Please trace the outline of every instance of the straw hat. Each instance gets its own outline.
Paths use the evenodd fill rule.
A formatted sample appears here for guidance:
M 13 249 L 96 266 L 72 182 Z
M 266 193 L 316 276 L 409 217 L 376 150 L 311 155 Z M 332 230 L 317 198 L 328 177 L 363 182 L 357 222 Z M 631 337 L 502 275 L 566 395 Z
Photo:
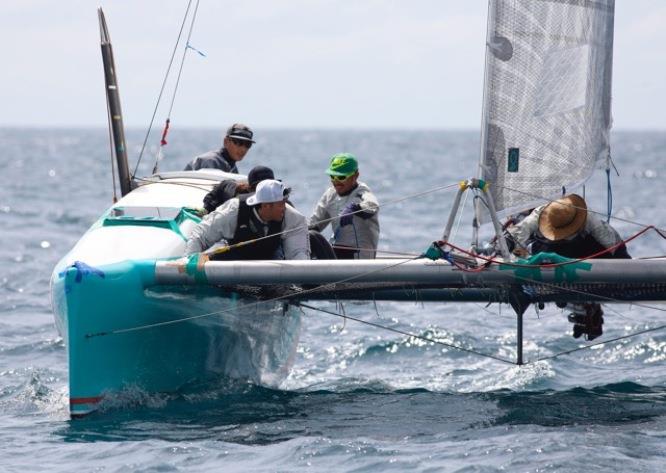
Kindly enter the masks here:
M 553 241 L 561 240 L 571 236 L 578 232 L 585 225 L 587 214 L 587 208 L 585 200 L 577 194 L 570 194 L 547 205 L 540 214 L 539 221 L 539 232 L 547 239 Z

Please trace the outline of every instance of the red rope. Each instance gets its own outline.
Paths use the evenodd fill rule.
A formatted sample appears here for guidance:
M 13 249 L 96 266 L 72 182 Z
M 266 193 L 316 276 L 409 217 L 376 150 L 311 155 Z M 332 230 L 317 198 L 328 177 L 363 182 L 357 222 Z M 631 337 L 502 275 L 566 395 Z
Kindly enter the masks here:
M 651 224 L 632 236 L 608 248 L 588 256 L 565 262 L 555 263 L 550 263 L 539 265 L 534 265 L 515 263 L 502 261 L 472 253 L 448 242 L 440 241 L 435 242 L 441 247 L 445 245 L 460 252 L 469 256 L 483 260 L 489 263 L 501 264 L 518 267 L 529 268 L 550 268 L 563 266 L 578 263 L 582 261 L 588 260 L 613 251 L 621 246 L 626 244 L 651 229 L 655 230 L 662 238 L 666 237 L 661 231 Z M 470 269 L 454 263 L 456 267 L 464 271 L 473 272 L 478 272 L 483 270 L 488 266 L 485 265 L 478 268 Z

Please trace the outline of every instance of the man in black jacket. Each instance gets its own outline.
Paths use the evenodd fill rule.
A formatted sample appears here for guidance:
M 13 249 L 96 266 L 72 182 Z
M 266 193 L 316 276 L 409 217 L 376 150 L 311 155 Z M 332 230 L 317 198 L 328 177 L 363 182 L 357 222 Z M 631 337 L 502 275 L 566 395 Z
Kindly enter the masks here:
M 184 170 L 196 170 L 204 168 L 212 168 L 231 173 L 238 173 L 236 163 L 244 158 L 248 151 L 254 143 L 252 130 L 244 124 L 236 123 L 230 127 L 227 131 L 223 141 L 223 147 L 218 150 L 212 150 L 198 156 L 187 165 Z

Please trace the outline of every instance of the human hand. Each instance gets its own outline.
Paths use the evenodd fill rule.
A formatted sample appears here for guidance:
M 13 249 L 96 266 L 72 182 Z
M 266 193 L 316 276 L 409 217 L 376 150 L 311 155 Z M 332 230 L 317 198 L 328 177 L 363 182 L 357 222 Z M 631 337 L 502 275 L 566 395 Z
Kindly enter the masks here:
M 517 256 L 522 258 L 526 258 L 529 257 L 529 252 L 524 248 L 516 246 L 513 250 L 513 254 Z
M 361 209 L 360 205 L 356 203 L 348 203 L 342 210 L 340 214 L 340 226 L 345 226 L 353 223 L 353 219 L 354 213 Z

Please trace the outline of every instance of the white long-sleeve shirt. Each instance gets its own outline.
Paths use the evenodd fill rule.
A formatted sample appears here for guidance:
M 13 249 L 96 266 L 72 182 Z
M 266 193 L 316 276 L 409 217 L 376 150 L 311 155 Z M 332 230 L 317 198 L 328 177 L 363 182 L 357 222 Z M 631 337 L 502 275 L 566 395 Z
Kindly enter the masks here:
M 230 240 L 235 236 L 239 210 L 239 198 L 234 198 L 229 200 L 208 215 L 195 227 L 186 244 L 186 255 L 201 252 L 223 240 Z M 285 208 L 285 213 L 282 225 L 282 247 L 285 259 L 310 259 L 310 251 L 307 222 L 304 216 L 287 204 Z M 256 208 L 251 210 L 256 213 Z
M 359 258 L 363 259 L 375 257 L 380 231 L 378 216 L 379 206 L 377 199 L 366 184 L 359 181 L 357 187 L 347 195 L 339 196 L 334 187 L 329 187 L 324 193 L 317 204 L 309 221 L 310 227 L 322 232 L 330 222 L 333 232 L 332 244 L 361 249 L 359 253 Z M 338 217 L 344 208 L 351 203 L 358 204 L 366 214 L 373 214 L 367 218 L 362 217 L 357 214 L 353 216 L 353 224 L 341 226 Z

